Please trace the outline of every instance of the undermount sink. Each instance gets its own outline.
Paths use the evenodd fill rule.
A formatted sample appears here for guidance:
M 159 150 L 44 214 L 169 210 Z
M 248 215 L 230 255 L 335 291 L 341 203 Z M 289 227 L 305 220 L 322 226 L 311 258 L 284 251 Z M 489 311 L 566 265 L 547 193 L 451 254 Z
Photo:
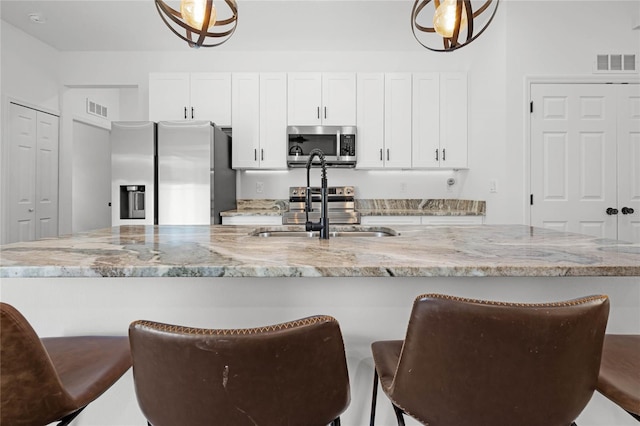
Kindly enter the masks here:
M 329 232 L 329 238 L 340 237 L 390 237 L 400 235 L 395 231 L 388 228 L 376 229 L 357 229 L 335 230 Z M 266 238 L 277 237 L 313 238 L 319 238 L 319 231 L 292 230 L 288 229 L 258 229 L 253 231 L 250 235 L 253 236 Z

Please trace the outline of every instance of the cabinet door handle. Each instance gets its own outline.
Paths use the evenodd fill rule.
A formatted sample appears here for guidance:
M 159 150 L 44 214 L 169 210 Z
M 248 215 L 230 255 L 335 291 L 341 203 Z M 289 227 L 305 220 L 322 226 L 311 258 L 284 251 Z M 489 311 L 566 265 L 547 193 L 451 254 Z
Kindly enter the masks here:
M 387 161 L 391 160 L 390 159 L 390 149 L 387 149 Z
M 446 161 L 446 149 L 442 149 L 443 153 L 442 158 L 443 161 Z
M 327 117 L 327 109 L 325 105 L 324 110 L 324 119 L 328 118 Z
M 185 105 L 184 110 L 184 119 L 187 119 L 187 108 Z
M 317 110 L 317 118 L 320 119 L 320 108 L 318 105 Z
M 29 207 L 28 212 L 32 213 L 30 212 L 34 212 L 34 208 L 30 208 Z
M 261 161 L 264 161 L 264 149 L 261 149 Z
M 383 161 L 383 149 L 380 149 L 380 161 Z
M 633 208 L 623 207 L 621 210 L 622 214 L 626 215 L 628 214 L 632 214 L 634 213 L 634 209 Z
M 618 209 L 612 208 L 610 207 L 606 209 L 606 214 L 609 215 L 617 215 L 618 213 Z
M 254 161 L 257 161 L 257 149 L 254 149 Z
M 439 151 L 437 148 L 435 151 L 435 160 L 438 161 L 439 161 Z
M 191 107 L 191 118 L 194 119 L 194 107 Z

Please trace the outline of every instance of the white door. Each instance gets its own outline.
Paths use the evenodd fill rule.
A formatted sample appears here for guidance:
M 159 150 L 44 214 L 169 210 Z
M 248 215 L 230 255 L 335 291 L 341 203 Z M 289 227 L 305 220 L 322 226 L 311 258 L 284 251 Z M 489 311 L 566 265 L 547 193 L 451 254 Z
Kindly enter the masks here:
M 322 77 L 322 105 L 321 117 L 324 125 L 351 126 L 356 125 L 356 77 L 355 73 L 325 73 Z
M 149 73 L 149 121 L 180 120 L 191 118 L 190 101 L 190 77 L 189 73 Z
M 599 237 L 639 241 L 636 230 L 632 229 L 637 219 L 637 203 L 640 198 L 638 175 L 638 118 L 640 114 L 636 85 L 586 84 L 533 84 L 532 89 L 533 111 L 531 115 L 531 182 L 533 201 L 531 208 L 531 225 L 592 235 Z M 621 215 L 622 207 L 634 208 L 634 214 Z M 629 91 L 635 91 L 636 95 L 629 96 Z
M 37 139 L 37 114 L 35 110 L 11 103 L 9 110 L 9 122 L 10 130 L 9 141 L 10 145 L 8 179 L 8 197 L 9 207 L 8 211 L 9 221 L 7 228 L 8 237 L 5 242 L 13 242 L 34 240 L 36 235 L 36 189 L 36 161 Z
M 322 77 L 320 73 L 288 73 L 288 125 L 320 125 L 322 122 L 321 118 L 322 88 Z
M 192 110 L 189 112 L 188 117 L 196 120 L 204 120 L 211 121 L 220 127 L 226 127 L 231 125 L 231 73 L 191 73 L 190 78 L 190 103 Z
M 617 208 L 619 212 L 617 216 L 618 220 L 618 239 L 640 243 L 640 85 L 636 84 L 617 85 L 618 95 L 618 179 Z
M 287 169 L 286 161 L 287 139 L 286 129 L 287 123 L 287 77 L 285 73 L 260 73 L 260 107 L 259 120 L 260 142 L 260 167 L 270 169 Z
M 108 130 L 73 120 L 73 127 L 72 218 L 72 232 L 78 232 L 111 227 L 111 144 Z
M 36 220 L 35 239 L 58 236 L 58 175 L 59 141 L 59 117 L 42 112 L 37 112 L 37 143 L 36 166 Z
M 384 150 L 384 73 L 359 73 L 357 76 L 357 117 L 356 121 L 357 127 L 356 143 L 357 147 L 356 153 L 357 157 L 357 168 L 384 168 L 383 154 Z

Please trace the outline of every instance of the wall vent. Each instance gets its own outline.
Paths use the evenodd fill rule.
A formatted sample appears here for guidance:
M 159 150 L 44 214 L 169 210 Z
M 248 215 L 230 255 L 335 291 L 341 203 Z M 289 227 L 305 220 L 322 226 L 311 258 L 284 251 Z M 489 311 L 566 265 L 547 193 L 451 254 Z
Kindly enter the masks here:
M 596 57 L 594 73 L 633 73 L 637 71 L 637 60 L 635 54 L 598 54 Z
M 86 97 L 86 105 L 87 113 L 96 116 L 107 119 L 108 115 L 108 110 L 106 106 L 97 103 L 93 101 Z

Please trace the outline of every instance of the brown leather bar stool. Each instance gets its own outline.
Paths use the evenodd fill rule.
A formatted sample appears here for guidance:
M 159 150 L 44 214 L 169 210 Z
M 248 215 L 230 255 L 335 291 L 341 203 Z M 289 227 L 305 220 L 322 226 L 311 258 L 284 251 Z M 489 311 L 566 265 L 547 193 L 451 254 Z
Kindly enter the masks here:
M 293 321 L 259 328 L 239 329 L 201 329 L 144 321 L 131 323 L 129 330 L 133 361 L 133 374 L 138 403 L 149 424 L 155 426 L 189 425 L 194 426 L 220 424 L 227 426 L 275 426 L 298 425 L 311 426 L 340 425 L 340 416 L 350 403 L 349 381 L 342 336 L 338 322 L 330 316 L 315 316 Z
M 570 426 L 589 401 L 596 388 L 604 335 L 609 313 L 608 296 L 591 296 L 564 302 L 533 304 L 480 301 L 427 293 L 415 299 L 404 340 L 373 342 L 372 348 L 375 371 L 370 425 L 374 425 L 378 381 L 391 402 L 399 425 L 404 426 L 404 413 L 424 424 L 432 426 L 516 425 L 521 426 Z
M 640 335 L 613 335 L 607 334 L 605 336 L 597 389 L 600 393 L 625 410 L 636 420 L 640 421 Z
M 58 426 L 67 425 L 91 402 L 100 396 L 130 368 L 131 364 L 129 345 L 127 337 L 93 336 L 40 338 L 22 314 L 9 304 L 0 303 L 0 425 L 42 426 L 60 420 Z

